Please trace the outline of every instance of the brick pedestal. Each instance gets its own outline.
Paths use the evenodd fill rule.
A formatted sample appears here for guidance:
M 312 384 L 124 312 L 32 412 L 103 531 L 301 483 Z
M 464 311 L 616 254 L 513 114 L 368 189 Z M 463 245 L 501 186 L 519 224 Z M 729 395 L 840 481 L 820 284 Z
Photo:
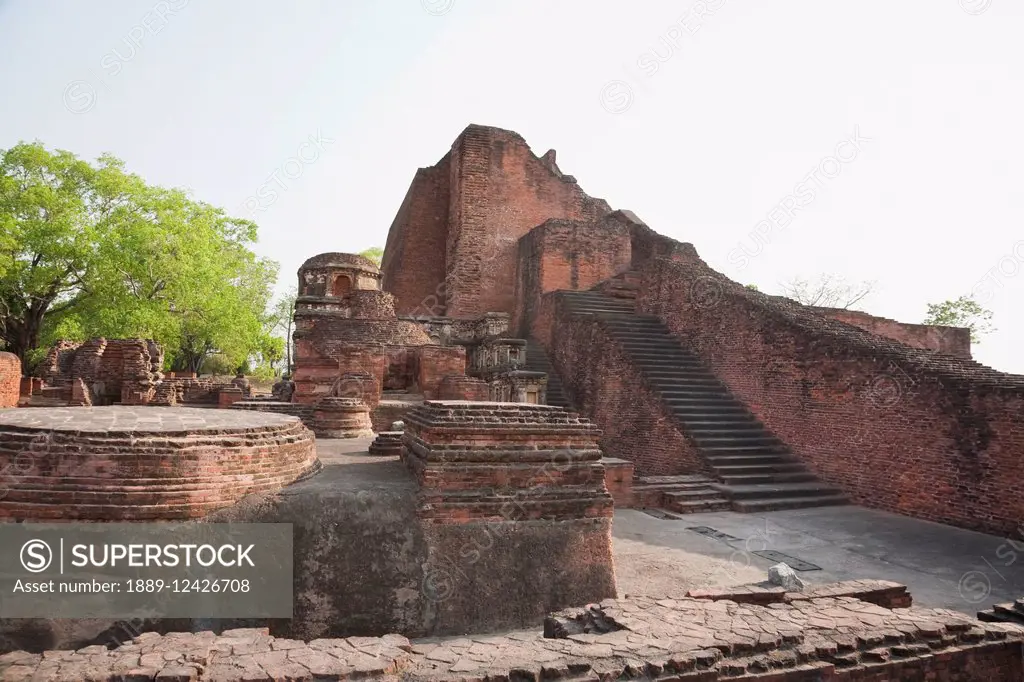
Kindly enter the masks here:
M 406 415 L 402 455 L 420 485 L 418 512 L 429 550 L 423 590 L 433 609 L 433 628 L 436 633 L 470 632 L 538 623 L 545 613 L 562 605 L 595 602 L 616 595 L 610 543 L 612 500 L 606 489 L 600 450 L 595 442 L 600 432 L 588 421 L 555 406 L 484 402 L 428 401 Z
M 229 407 L 236 402 L 242 400 L 244 397 L 244 393 L 241 388 L 233 387 L 220 389 L 218 393 L 218 407 L 223 408 Z
M 316 436 L 322 438 L 352 438 L 368 436 L 372 436 L 373 432 L 369 414 L 369 409 L 363 401 L 353 398 L 347 398 L 328 397 L 320 400 L 314 407 L 311 426 Z

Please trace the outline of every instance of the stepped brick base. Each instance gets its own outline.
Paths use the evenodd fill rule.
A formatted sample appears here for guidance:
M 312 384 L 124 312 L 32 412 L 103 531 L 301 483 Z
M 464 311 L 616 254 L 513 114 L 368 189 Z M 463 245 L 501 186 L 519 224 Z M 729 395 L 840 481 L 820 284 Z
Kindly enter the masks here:
M 386 456 L 400 456 L 402 449 L 402 431 L 389 431 L 387 432 L 380 432 L 368 448 L 369 453 L 373 455 Z
M 553 609 L 615 596 L 610 536 L 613 501 L 606 488 L 595 426 L 560 407 L 515 403 L 428 401 L 406 415 L 402 457 L 419 481 L 419 513 L 429 551 L 424 589 L 435 605 L 440 630 L 465 632 L 535 622 Z
M 326 397 L 315 404 L 311 421 L 311 427 L 318 438 L 352 438 L 372 436 L 373 432 L 369 414 L 369 408 L 363 401 L 353 398 Z
M 196 519 L 249 495 L 277 490 L 319 469 L 312 433 L 293 417 L 240 411 L 186 408 L 109 406 L 105 407 L 20 409 L 0 412 L 0 473 L 0 483 L 7 494 L 0 500 L 0 519 L 123 521 Z
M 395 680 L 444 682 L 458 680 L 594 680 L 643 679 L 655 682 L 711 682 L 729 680 L 748 682 L 1014 682 L 1024 679 L 1022 648 L 1024 629 L 1000 624 L 985 624 L 950 611 L 911 608 L 891 610 L 851 598 L 820 598 L 794 604 L 753 605 L 695 600 L 633 597 L 554 613 L 545 620 L 544 635 L 534 630 L 501 636 L 472 636 L 415 642 L 398 635 L 320 639 L 308 643 L 269 636 L 267 630 L 245 629 L 199 633 L 145 634 L 113 650 L 94 645 L 75 652 L 37 654 L 14 652 L 0 656 L 0 669 L 6 682 L 30 682 L 34 680 L 200 680 L 211 682 L 310 680 Z

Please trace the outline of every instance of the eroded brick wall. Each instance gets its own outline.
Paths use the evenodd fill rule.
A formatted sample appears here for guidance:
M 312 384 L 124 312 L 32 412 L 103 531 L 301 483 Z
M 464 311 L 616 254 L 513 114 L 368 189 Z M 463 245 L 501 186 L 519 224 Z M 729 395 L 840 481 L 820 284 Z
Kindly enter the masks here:
M 541 296 L 545 293 L 558 290 L 585 290 L 630 268 L 630 234 L 628 226 L 621 218 L 621 212 L 616 212 L 592 223 L 555 219 L 547 221 L 521 238 L 517 248 L 517 274 L 514 318 L 520 330 L 527 330 L 539 307 Z
M 418 373 L 417 382 L 420 390 L 426 398 L 438 398 L 442 379 L 448 375 L 466 375 L 466 355 L 465 348 L 461 346 L 442 347 L 438 346 L 425 346 L 419 349 Z
M 629 360 L 620 346 L 612 340 L 601 325 L 590 318 L 566 315 L 556 303 L 553 317 L 552 344 L 549 348 L 549 357 L 562 380 L 564 388 L 583 415 L 595 422 L 602 431 L 600 442 L 602 449 L 608 456 L 628 460 L 634 463 L 637 475 L 670 475 L 704 472 L 703 461 L 674 424 L 666 406 L 647 386 L 640 372 Z M 546 299 L 557 296 L 549 293 Z
M 443 285 L 445 278 L 445 250 L 448 228 L 448 211 L 450 200 L 450 179 L 449 160 L 451 156 L 447 155 L 434 166 L 418 170 L 390 229 L 381 266 L 383 289 L 394 294 L 396 313 L 434 316 L 444 314 Z
M 513 313 L 517 247 L 518 238 L 550 218 L 593 221 L 611 210 L 605 201 L 587 196 L 571 177 L 560 173 L 550 151 L 543 159 L 536 156 L 518 133 L 471 124 L 456 140 L 450 152 L 434 167 L 419 170 L 390 230 L 383 260 L 383 288 L 395 294 L 397 313 L 430 316 L 473 317 L 491 311 Z
M 0 352 L 0 408 L 16 407 L 19 398 L 21 381 L 21 363 L 17 356 L 11 353 Z
M 651 260 L 642 271 L 643 283 L 638 296 L 638 309 L 658 315 L 680 340 L 694 350 L 737 395 L 825 481 L 842 487 L 856 503 L 939 522 L 993 533 L 1013 533 L 1024 516 L 1024 498 L 1018 492 L 1024 471 L 1024 377 L 997 372 L 968 360 L 921 351 L 825 317 L 789 300 L 753 292 L 714 271 L 695 256 L 685 261 Z
M 916 348 L 935 350 L 943 353 L 971 359 L 971 345 L 970 330 L 966 328 L 932 325 L 902 323 L 891 319 L 878 317 L 859 311 L 821 307 L 814 307 L 815 311 L 826 316 Z

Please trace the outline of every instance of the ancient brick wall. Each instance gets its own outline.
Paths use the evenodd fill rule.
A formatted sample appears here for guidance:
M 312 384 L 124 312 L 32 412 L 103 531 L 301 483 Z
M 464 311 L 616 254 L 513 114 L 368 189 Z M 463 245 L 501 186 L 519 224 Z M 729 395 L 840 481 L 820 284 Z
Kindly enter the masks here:
M 921 351 L 828 318 L 791 301 L 751 291 L 717 273 L 696 257 L 685 262 L 652 261 L 645 267 L 637 304 L 642 311 L 658 315 L 680 340 L 694 350 L 737 395 L 825 481 L 842 487 L 856 503 L 935 521 L 988 532 L 1011 534 L 1024 516 L 1024 502 L 1017 485 L 1024 475 L 1024 420 L 1024 377 L 1000 373 L 968 360 Z
M 434 398 L 438 396 L 442 379 L 448 375 L 466 375 L 466 352 L 464 347 L 460 346 L 443 347 L 437 346 L 423 346 L 419 350 L 418 372 L 417 381 L 420 391 L 428 398 Z
M 660 398 L 649 390 L 640 372 L 629 360 L 619 345 L 613 341 L 600 324 L 584 317 L 566 315 L 558 309 L 553 316 L 552 339 L 548 354 L 562 381 L 564 388 L 582 414 L 596 423 L 602 431 L 601 447 L 608 456 L 628 460 L 634 463 L 637 475 L 670 475 L 704 472 L 704 462 L 675 426 L 670 413 Z M 549 294 L 544 298 L 553 298 L 555 294 Z
M 383 274 L 382 287 L 396 296 L 395 309 L 400 314 L 435 316 L 444 314 L 445 257 L 450 197 L 450 183 L 449 156 L 447 155 L 433 167 L 418 170 L 390 229 L 381 268 Z
M 878 317 L 859 311 L 821 307 L 813 307 L 814 311 L 831 318 L 916 348 L 935 350 L 943 353 L 971 359 L 971 347 L 970 330 L 966 328 L 932 325 L 902 323 L 891 319 Z
M 438 397 L 442 400 L 454 400 L 485 401 L 489 400 L 490 387 L 484 380 L 463 376 L 449 375 L 442 378 L 438 391 Z
M 0 408 L 16 407 L 20 395 L 21 375 L 21 364 L 19 358 L 12 353 L 0 352 Z
M 535 156 L 521 136 L 508 131 L 471 124 L 456 140 L 449 154 L 432 168 L 419 170 L 389 233 L 383 264 L 383 288 L 395 294 L 397 313 L 429 316 L 472 317 L 491 311 L 513 313 L 517 240 L 538 225 L 551 218 L 594 220 L 611 210 L 605 201 L 587 196 L 571 177 L 561 174 L 550 151 L 544 160 Z
M 517 248 L 517 274 L 515 286 L 515 311 L 513 315 L 521 334 L 529 329 L 529 321 L 535 316 L 542 294 L 558 290 L 585 290 L 629 268 L 631 259 L 630 231 L 619 211 L 591 223 L 557 219 L 549 220 L 520 238 Z

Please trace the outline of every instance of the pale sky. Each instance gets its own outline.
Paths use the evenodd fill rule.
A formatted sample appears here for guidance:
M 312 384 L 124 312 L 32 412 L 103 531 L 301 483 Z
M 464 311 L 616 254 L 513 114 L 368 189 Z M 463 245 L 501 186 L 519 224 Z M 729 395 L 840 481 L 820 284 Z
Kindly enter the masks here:
M 905 322 L 921 322 L 928 304 L 973 292 L 993 312 L 996 331 L 975 348 L 975 359 L 1005 371 L 1024 373 L 1022 302 L 1024 298 L 1024 128 L 1024 5 L 1017 0 L 738 0 L 606 2 L 602 0 L 385 0 L 345 1 L 110 0 L 98 2 L 0 0 L 0 44 L 6 57 L 0 71 L 0 148 L 33 138 L 89 159 L 110 151 L 153 184 L 191 188 L 197 197 L 260 223 L 259 252 L 281 262 L 280 290 L 293 284 L 295 270 L 305 258 L 323 251 L 356 251 L 382 244 L 417 167 L 433 165 L 469 122 L 508 128 L 523 134 L 537 155 L 555 147 L 560 167 L 592 195 L 632 211 L 661 233 L 693 243 L 707 263 L 734 279 L 777 294 L 781 281 L 831 272 L 852 281 L 877 280 L 875 292 L 858 308 Z M 778 205 L 800 208 L 788 217 Z

